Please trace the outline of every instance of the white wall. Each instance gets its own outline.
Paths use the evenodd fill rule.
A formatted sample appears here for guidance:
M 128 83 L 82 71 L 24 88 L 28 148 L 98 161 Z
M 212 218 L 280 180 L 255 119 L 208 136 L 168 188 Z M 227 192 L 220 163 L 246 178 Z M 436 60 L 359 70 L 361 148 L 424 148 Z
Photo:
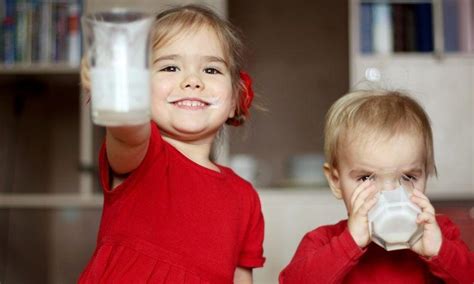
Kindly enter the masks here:
M 280 272 L 289 262 L 295 253 L 296 249 L 304 234 L 322 225 L 335 223 L 347 216 L 343 201 L 336 199 L 331 193 L 329 188 L 306 189 L 270 189 L 260 190 L 259 193 L 261 200 L 263 213 L 265 217 L 265 229 L 264 252 L 266 259 L 264 268 L 254 269 L 254 278 L 256 284 L 263 284 L 278 283 L 278 276 Z

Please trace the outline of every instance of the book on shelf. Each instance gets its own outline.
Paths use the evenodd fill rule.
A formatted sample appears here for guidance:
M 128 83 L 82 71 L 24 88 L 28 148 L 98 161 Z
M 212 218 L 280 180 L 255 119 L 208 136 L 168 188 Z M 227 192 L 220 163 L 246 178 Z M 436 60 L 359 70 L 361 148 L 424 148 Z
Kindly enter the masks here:
M 0 60 L 0 64 L 24 64 L 39 63 L 43 64 L 60 63 L 66 63 L 72 66 L 79 66 L 80 62 L 81 41 L 80 30 L 80 16 L 82 5 L 82 0 L 51 0 L 47 1 L 35 0 L 0 0 L 2 2 L 0 6 L 1 25 L 0 38 L 1 47 Z
M 372 32 L 373 12 L 372 5 L 365 3 L 361 3 L 360 10 L 360 20 L 359 24 L 360 36 L 360 49 L 362 53 L 373 53 L 373 30 Z
M 394 52 L 429 52 L 433 51 L 433 28 L 432 7 L 430 3 L 407 4 L 397 3 L 392 5 L 392 18 L 394 29 L 393 33 L 394 43 Z
M 67 41 L 68 52 L 67 56 L 68 60 L 67 60 L 70 65 L 75 66 L 79 66 L 81 59 L 81 46 L 80 21 L 80 7 L 75 3 L 68 6 L 68 17 L 67 22 L 68 20 Z
M 447 52 L 459 52 L 459 43 L 460 41 L 458 32 L 459 30 L 458 22 L 459 16 L 459 4 L 457 0 L 442 0 L 443 22 L 444 46 L 444 50 Z
M 444 41 L 444 50 L 448 52 L 457 52 L 468 53 L 474 51 L 474 40 L 473 35 L 474 31 L 474 5 L 473 0 L 442 0 L 444 29 L 443 27 Z
M 45 2 L 40 5 L 40 9 L 39 34 L 41 35 L 39 38 L 39 63 L 47 63 L 52 61 L 53 55 L 52 57 L 53 36 L 52 25 L 53 27 L 52 14 L 52 10 L 53 10 L 51 2 Z
M 393 32 L 394 48 L 394 52 L 412 52 L 419 51 L 418 46 L 418 33 L 422 32 L 416 24 L 418 20 L 414 5 L 398 4 L 392 4 L 392 19 L 394 28 Z
M 459 0 L 459 17 L 458 21 L 459 29 L 459 48 L 461 52 L 469 52 L 474 51 L 474 40 L 473 36 L 474 30 L 474 12 L 473 14 L 474 5 L 473 0 Z
M 416 50 L 422 52 L 430 52 L 434 50 L 434 33 L 433 29 L 434 23 L 433 18 L 432 5 L 428 3 L 421 3 L 414 6 L 414 24 L 416 31 Z
M 373 20 L 372 24 L 373 38 L 373 49 L 375 53 L 387 54 L 393 52 L 393 32 L 391 16 L 391 8 L 389 4 L 382 3 L 380 4 L 373 4 Z

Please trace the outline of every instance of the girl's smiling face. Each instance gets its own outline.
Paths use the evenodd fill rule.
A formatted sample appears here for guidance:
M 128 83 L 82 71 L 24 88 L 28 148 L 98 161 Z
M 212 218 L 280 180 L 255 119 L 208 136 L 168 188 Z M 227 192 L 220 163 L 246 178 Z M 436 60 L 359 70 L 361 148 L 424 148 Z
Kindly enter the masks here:
M 180 34 L 166 44 L 154 51 L 153 55 L 154 59 L 152 81 L 152 118 L 158 125 L 164 136 L 180 140 L 197 141 L 212 141 L 218 131 L 227 119 L 234 116 L 235 108 L 235 103 L 233 94 L 231 76 L 221 43 L 213 30 L 205 26 Z

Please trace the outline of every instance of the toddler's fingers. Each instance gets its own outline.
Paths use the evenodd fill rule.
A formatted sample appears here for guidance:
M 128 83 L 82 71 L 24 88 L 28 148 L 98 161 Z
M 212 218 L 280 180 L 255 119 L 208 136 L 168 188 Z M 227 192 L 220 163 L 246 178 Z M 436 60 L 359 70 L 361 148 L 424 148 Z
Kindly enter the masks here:
M 411 198 L 412 201 L 421 208 L 423 212 L 427 212 L 433 215 L 435 214 L 435 210 L 428 198 L 424 195 L 422 195 L 422 193 L 416 190 L 415 190 Z
M 414 189 L 412 193 L 412 195 L 419 197 L 423 199 L 429 200 L 427 196 L 421 191 L 417 189 Z
M 427 212 L 421 212 L 417 217 L 417 218 L 416 222 L 419 224 L 433 224 L 436 222 L 435 217 L 435 215 Z
M 351 200 L 351 204 L 354 204 L 354 202 L 360 193 L 368 187 L 369 187 L 372 182 L 371 180 L 365 180 L 355 188 L 354 192 L 352 193 Z
M 361 209 L 355 212 L 358 212 L 358 215 L 366 217 L 370 209 L 376 204 L 378 198 L 379 197 L 375 196 L 368 199 L 364 202 L 360 208 Z
M 361 192 L 360 193 L 354 201 L 352 209 L 353 212 L 357 212 L 368 200 L 375 197 L 377 192 L 377 187 L 376 189 L 375 185 L 371 184 Z

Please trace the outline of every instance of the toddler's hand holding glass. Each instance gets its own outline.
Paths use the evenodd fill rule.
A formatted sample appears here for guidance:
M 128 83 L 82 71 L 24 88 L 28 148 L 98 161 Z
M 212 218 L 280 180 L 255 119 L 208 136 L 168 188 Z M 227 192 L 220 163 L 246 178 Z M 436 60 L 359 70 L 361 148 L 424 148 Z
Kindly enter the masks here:
M 436 220 L 435 215 L 435 210 L 428 198 L 419 190 L 414 190 L 410 200 L 422 209 L 422 213 L 418 215 L 416 222 L 423 227 L 423 236 L 416 242 L 412 245 L 411 250 L 422 256 L 427 257 L 432 257 L 438 255 L 442 242 L 442 234 L 439 226 Z
M 418 216 L 421 212 L 420 206 L 410 200 L 410 196 L 415 190 L 413 183 L 410 177 L 397 172 L 386 171 L 382 172 L 374 173 L 369 179 L 373 181 L 378 191 L 378 200 L 368 213 L 369 231 L 371 239 L 380 246 L 389 251 L 392 250 L 411 248 L 423 236 L 423 228 L 417 220 Z
M 377 203 L 377 188 L 371 179 L 367 179 L 356 188 L 352 194 L 350 201 L 348 224 L 348 228 L 350 233 L 357 245 L 361 248 L 366 247 L 371 241 L 369 232 L 368 217 L 368 211 Z

